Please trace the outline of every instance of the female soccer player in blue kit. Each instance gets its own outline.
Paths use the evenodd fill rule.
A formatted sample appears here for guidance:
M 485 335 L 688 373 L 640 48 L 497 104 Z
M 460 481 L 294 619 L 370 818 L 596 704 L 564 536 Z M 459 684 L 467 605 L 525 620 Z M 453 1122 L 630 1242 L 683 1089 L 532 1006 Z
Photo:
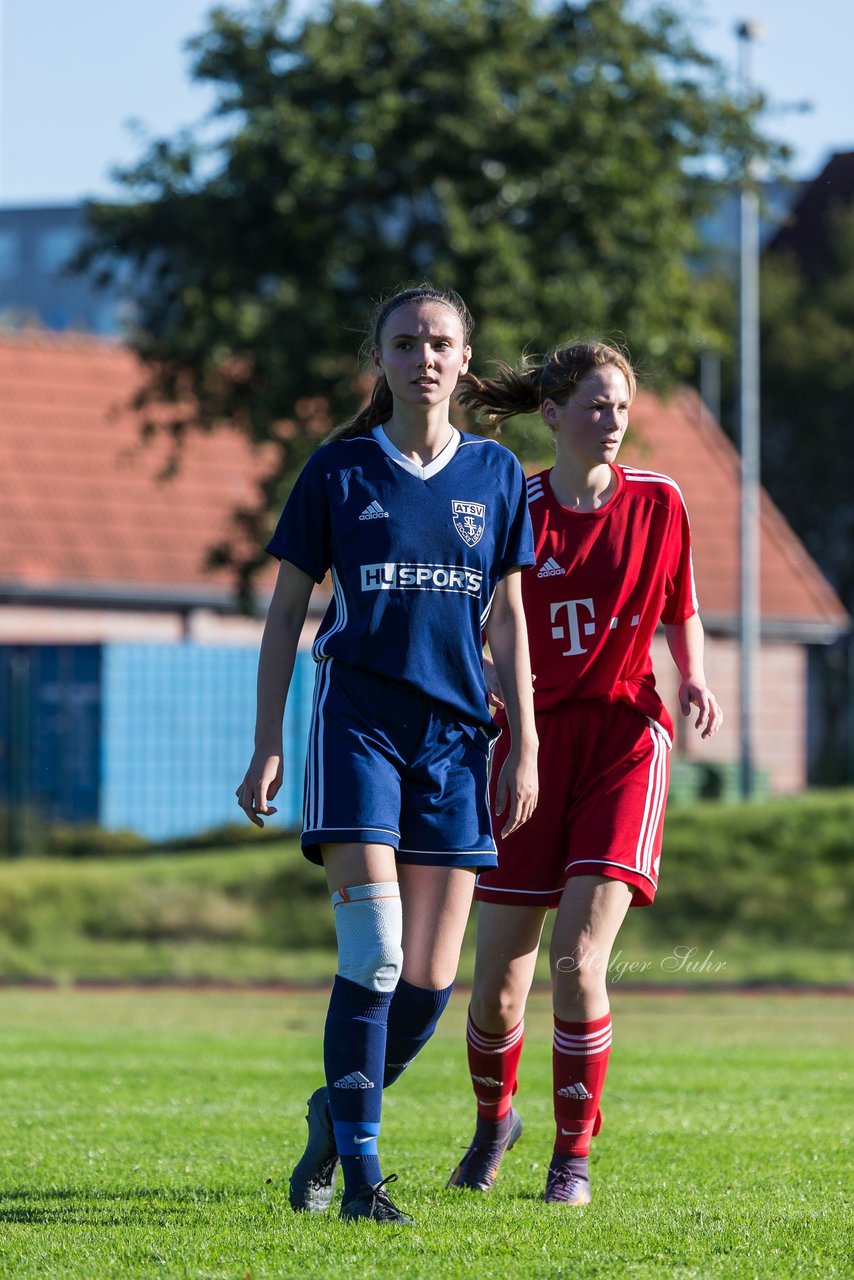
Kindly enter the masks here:
M 449 401 L 469 361 L 471 319 L 460 296 L 424 286 L 395 293 L 377 310 L 370 354 L 377 375 L 370 404 L 315 452 L 299 476 L 268 548 L 281 562 L 260 649 L 255 753 L 236 796 L 250 819 L 260 826 L 282 781 L 282 718 L 299 637 L 313 586 L 331 572 L 334 595 L 313 645 L 317 674 L 306 767 L 302 848 L 307 859 L 324 866 L 334 909 L 339 958 L 324 1034 L 325 1085 L 308 1099 L 308 1145 L 289 1182 L 293 1209 L 322 1212 L 331 1204 L 339 1158 L 345 1182 L 340 1217 L 410 1224 L 389 1198 L 377 1155 L 382 1090 L 395 1080 L 429 1038 L 450 996 L 477 872 L 497 865 L 487 801 L 487 768 L 493 729 L 482 668 L 482 636 L 485 631 L 502 690 L 512 745 L 498 781 L 496 807 L 508 835 L 530 818 L 537 801 L 537 751 L 528 649 L 518 569 L 534 561 L 523 471 L 511 453 L 496 442 L 458 432 L 449 421 Z

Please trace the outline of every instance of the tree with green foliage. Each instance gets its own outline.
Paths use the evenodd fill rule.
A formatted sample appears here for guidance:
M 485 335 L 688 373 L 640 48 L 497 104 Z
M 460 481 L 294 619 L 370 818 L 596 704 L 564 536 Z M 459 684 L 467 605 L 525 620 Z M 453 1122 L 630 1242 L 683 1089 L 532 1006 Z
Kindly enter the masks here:
M 761 283 L 762 482 L 850 610 L 854 610 L 854 458 L 847 434 L 854 394 L 854 204 L 833 203 L 804 240 L 805 256 L 788 250 L 767 253 L 763 261 Z M 852 650 L 850 636 L 813 655 L 813 679 L 821 734 L 813 772 L 816 780 L 826 784 L 851 783 L 854 758 L 851 683 Z
M 403 282 L 425 278 L 460 289 L 477 315 L 475 368 L 491 357 L 513 358 L 523 344 L 538 349 L 575 333 L 622 337 L 647 376 L 678 377 L 693 367 L 698 351 L 721 342 L 697 267 L 697 221 L 714 199 L 720 182 L 739 169 L 742 155 L 774 152 L 753 127 L 760 101 L 745 106 L 729 91 L 721 68 L 698 51 L 680 20 L 663 6 L 639 16 L 631 0 L 594 0 L 545 6 L 533 0 L 334 0 L 297 28 L 284 2 L 213 11 L 208 30 L 191 42 L 194 77 L 216 87 L 218 136 L 210 143 L 210 127 L 153 143 L 138 165 L 122 174 L 128 202 L 90 206 L 91 240 L 86 262 L 108 275 L 118 261 L 135 272 L 137 317 L 132 343 L 149 372 L 138 407 L 166 406 L 176 447 L 187 430 L 231 420 L 255 443 L 275 442 L 280 464 L 259 493 L 257 509 L 239 513 L 234 542 L 217 552 L 245 589 L 262 557 L 258 547 L 298 468 L 333 420 L 351 411 L 362 390 L 352 358 L 370 301 Z
M 854 402 L 854 205 L 837 208 L 828 219 L 825 262 L 811 270 L 789 253 L 768 255 L 763 262 L 761 292 L 763 455 L 763 482 L 804 543 L 831 580 L 850 609 L 854 606 L 854 457 L 847 431 Z

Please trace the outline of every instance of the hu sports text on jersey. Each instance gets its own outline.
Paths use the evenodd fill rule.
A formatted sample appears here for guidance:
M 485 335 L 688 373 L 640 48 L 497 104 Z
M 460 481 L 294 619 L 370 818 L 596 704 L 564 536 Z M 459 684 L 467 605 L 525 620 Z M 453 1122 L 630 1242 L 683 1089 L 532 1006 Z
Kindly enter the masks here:
M 461 592 L 476 596 L 480 594 L 484 574 L 479 570 L 466 567 L 438 564 L 401 563 L 382 563 L 361 565 L 361 590 L 368 591 L 398 589 L 431 590 Z

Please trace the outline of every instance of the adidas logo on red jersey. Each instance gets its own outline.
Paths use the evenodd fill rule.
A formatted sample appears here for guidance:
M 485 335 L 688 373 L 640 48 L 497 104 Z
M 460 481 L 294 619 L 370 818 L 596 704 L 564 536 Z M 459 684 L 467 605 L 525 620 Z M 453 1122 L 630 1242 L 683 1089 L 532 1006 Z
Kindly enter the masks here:
M 564 575 L 564 569 L 550 556 L 537 572 L 537 578 L 543 578 L 560 575 Z

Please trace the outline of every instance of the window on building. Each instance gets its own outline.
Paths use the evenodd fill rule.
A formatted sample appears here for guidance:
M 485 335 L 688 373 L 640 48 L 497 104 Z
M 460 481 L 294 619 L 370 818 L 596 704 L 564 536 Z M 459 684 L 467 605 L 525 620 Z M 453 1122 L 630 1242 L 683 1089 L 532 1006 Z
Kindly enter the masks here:
M 67 227 L 57 227 L 40 232 L 36 238 L 36 259 L 39 269 L 46 273 L 54 274 L 62 272 L 68 265 L 80 245 L 80 235 L 77 230 Z

